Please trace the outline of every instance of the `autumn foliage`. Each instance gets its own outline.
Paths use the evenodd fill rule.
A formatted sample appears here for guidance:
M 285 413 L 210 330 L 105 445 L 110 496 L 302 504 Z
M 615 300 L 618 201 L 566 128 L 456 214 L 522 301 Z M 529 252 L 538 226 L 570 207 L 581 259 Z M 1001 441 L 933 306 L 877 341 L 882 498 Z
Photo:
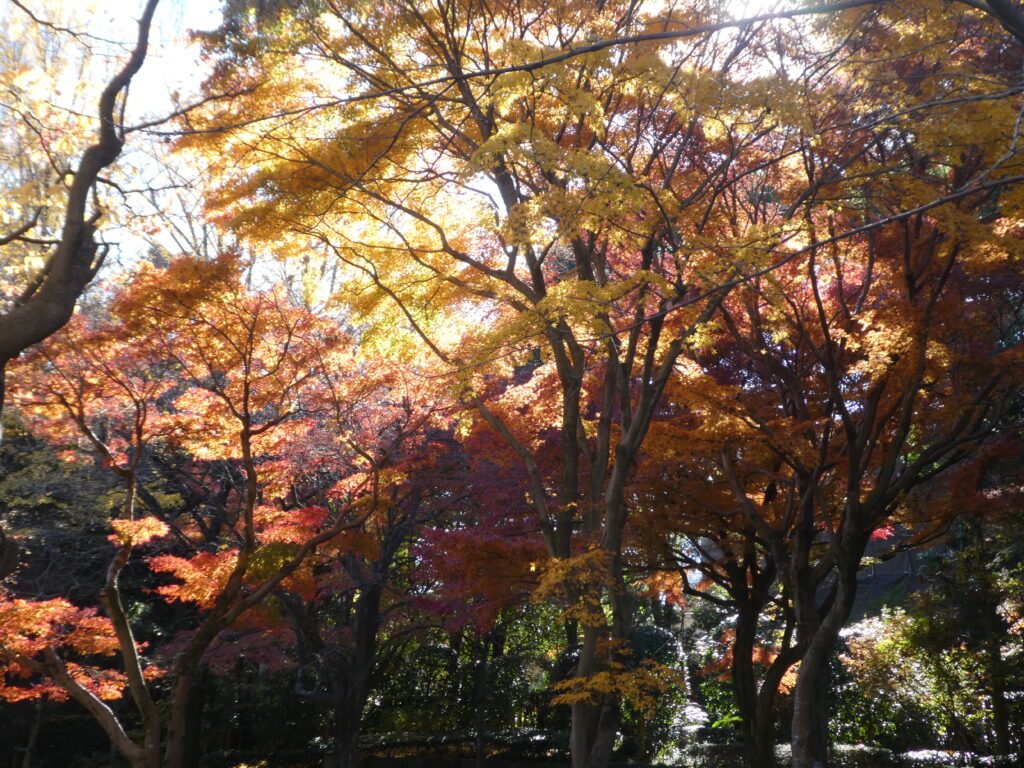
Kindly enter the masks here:
M 413 636 L 475 637 L 478 753 L 483 756 L 486 663 L 504 647 L 509 619 L 541 604 L 559 624 L 562 673 L 548 681 L 555 705 L 568 707 L 572 768 L 603 768 L 611 759 L 622 723 L 654 720 L 662 700 L 686 686 L 682 671 L 630 646 L 645 620 L 695 611 L 700 600 L 732 615 L 701 674 L 729 678 L 749 768 L 773 768 L 773 717 L 786 698 L 795 768 L 828 759 L 827 710 L 822 704 L 830 657 L 856 605 L 861 566 L 940 539 L 959 514 L 983 514 L 996 448 L 1012 454 L 1022 371 L 1020 91 L 1021 34 L 1000 3 L 854 2 L 810 10 L 800 6 L 738 24 L 717 4 L 511 1 L 226 3 L 220 28 L 196 36 L 211 67 L 195 106 L 177 112 L 173 157 L 203 170 L 204 221 L 231 244 L 214 254 L 155 258 L 112 283 L 105 298 L 11 364 L 11 402 L 24 423 L 69 461 L 109 470 L 120 485 L 107 517 L 110 564 L 96 607 L 2 592 L 4 697 L 72 697 L 89 709 L 137 768 L 183 767 L 189 693 L 232 641 L 267 647 L 294 676 L 295 696 L 328 709 L 334 768 L 359 764 L 358 730 L 390 661 Z M 146 582 L 146 598 L 190 618 L 161 649 L 139 643 L 120 583 L 130 575 Z M 143 724 L 131 734 L 104 703 L 126 690 Z

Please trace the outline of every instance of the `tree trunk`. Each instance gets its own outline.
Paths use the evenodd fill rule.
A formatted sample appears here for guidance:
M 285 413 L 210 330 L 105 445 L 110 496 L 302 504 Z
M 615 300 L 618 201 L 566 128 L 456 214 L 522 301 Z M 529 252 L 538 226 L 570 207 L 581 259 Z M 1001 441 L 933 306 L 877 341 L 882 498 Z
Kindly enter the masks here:
M 793 710 L 791 732 L 792 768 L 823 768 L 828 765 L 828 663 L 842 628 L 852 609 L 857 587 L 856 575 L 866 540 L 864 535 L 864 540 L 841 546 L 837 569 L 838 573 L 834 596 L 816 627 L 805 623 L 800 629 L 801 635 L 799 645 L 807 649 L 801 657 L 796 686 L 793 693 Z M 813 616 L 821 615 L 816 607 Z
M 333 733 L 333 743 L 332 768 L 359 768 L 362 762 L 362 756 L 358 746 L 359 720 L 349 718 L 350 706 L 337 706 L 335 710 L 335 719 Z
M 606 768 L 610 762 L 621 714 L 618 696 L 615 692 L 601 695 L 596 702 L 587 700 L 577 701 L 571 705 L 570 755 L 572 768 Z M 597 647 L 607 629 L 603 627 L 584 626 L 580 656 L 575 673 L 575 678 L 586 678 L 598 671 Z
M 770 736 L 770 720 L 764 717 L 759 706 L 758 688 L 753 661 L 753 651 L 757 618 L 756 610 L 751 606 L 741 606 L 737 619 L 735 640 L 733 644 L 732 681 L 736 701 L 742 720 L 742 729 L 744 761 L 747 768 L 774 768 L 774 756 Z
M 34 708 L 34 713 L 22 762 L 21 768 L 31 768 L 42 720 L 43 706 L 43 702 L 41 699 L 36 701 Z
M 185 768 L 186 744 L 189 740 L 187 735 L 189 728 L 188 705 L 190 695 L 194 685 L 196 666 L 190 663 L 178 665 L 171 689 L 168 705 L 169 711 L 165 752 L 164 768 Z
M 989 687 L 992 700 L 992 712 L 995 747 L 996 754 L 1005 755 L 1010 754 L 1011 750 L 1010 718 L 1002 672 L 1002 664 L 1001 651 L 998 641 L 994 638 L 990 638 L 988 643 L 989 661 Z
M 1012 744 L 1008 703 L 1006 699 L 1006 682 L 1001 640 L 1008 630 L 1006 623 L 999 613 L 999 598 L 992 583 L 987 579 L 983 579 L 980 599 L 984 601 L 983 626 L 985 634 L 984 649 L 986 682 L 992 701 L 992 720 L 995 752 L 1002 755 L 1009 754 L 1012 750 Z M 984 541 L 979 530 L 974 533 L 979 543 Z
M 793 694 L 793 708 L 791 737 L 792 759 L 792 768 L 824 768 L 828 763 L 827 740 L 823 740 L 821 732 L 822 720 L 827 724 L 827 717 L 820 709 L 822 690 L 827 684 L 827 662 L 838 633 L 818 632 L 801 662 L 796 687 Z
M 597 722 L 600 712 L 599 706 L 587 700 L 575 701 L 571 706 L 570 746 L 571 768 L 600 768 L 591 764 L 590 755 L 596 736 Z M 599 628 L 585 625 L 581 627 L 583 638 L 579 650 L 579 656 L 574 674 L 575 678 L 586 678 L 594 672 L 596 650 L 600 635 Z
M 185 709 L 185 719 L 186 727 L 183 737 L 183 768 L 199 768 L 202 751 L 202 727 L 206 693 L 203 678 L 207 676 L 201 672 L 190 689 Z
M 589 762 L 590 768 L 605 768 L 609 765 L 614 747 L 621 715 L 621 707 L 619 697 L 614 694 L 605 694 L 598 714 L 594 742 L 590 749 Z
M 738 703 L 742 720 L 742 732 L 744 763 L 747 768 L 775 768 L 774 751 L 771 735 L 771 704 L 774 700 L 774 696 L 764 697 L 764 690 L 759 693 L 753 691 L 742 700 L 738 698 Z M 768 699 L 768 706 L 763 705 L 764 698 Z
M 29 285 L 12 308 L 0 316 L 0 380 L 7 363 L 27 348 L 59 330 L 72 315 L 76 301 L 95 275 L 100 263 L 94 223 L 98 216 L 90 216 L 87 209 L 99 175 L 121 155 L 124 141 L 118 113 L 118 101 L 142 65 L 147 53 L 150 28 L 158 0 L 147 0 L 139 22 L 137 42 L 125 64 L 106 84 L 98 104 L 99 130 L 95 140 L 82 154 L 68 190 L 60 238 L 44 269 L 34 283 Z
M 376 664 L 377 638 L 381 622 L 380 607 L 383 577 L 361 590 L 355 606 L 355 625 L 352 632 L 354 647 L 350 655 L 342 659 L 338 659 L 333 692 L 335 699 L 333 759 L 335 768 L 358 768 L 362 763 L 362 756 L 358 746 L 358 741 L 364 709 L 369 696 L 373 671 Z
M 489 647 L 485 641 L 482 645 L 481 656 L 476 673 L 475 688 L 475 720 L 474 724 L 475 736 L 474 752 L 476 768 L 483 768 L 486 751 L 486 699 L 488 668 L 488 659 Z
M 606 768 L 610 760 L 616 736 L 620 712 L 616 693 L 601 694 L 597 701 L 587 700 L 577 701 L 571 705 L 570 751 L 572 768 Z M 597 647 L 608 628 L 583 625 L 583 640 L 575 673 L 575 678 L 587 678 L 598 670 Z

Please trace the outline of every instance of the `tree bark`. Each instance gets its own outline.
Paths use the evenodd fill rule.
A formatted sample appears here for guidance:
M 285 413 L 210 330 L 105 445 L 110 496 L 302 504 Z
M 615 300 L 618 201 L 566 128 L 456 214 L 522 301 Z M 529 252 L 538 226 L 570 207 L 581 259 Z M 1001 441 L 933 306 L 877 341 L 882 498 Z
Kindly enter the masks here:
M 335 708 L 335 718 L 333 730 L 333 746 L 331 764 L 333 768 L 359 768 L 362 762 L 362 756 L 358 746 L 358 739 L 359 723 L 358 719 L 353 722 L 348 719 L 352 710 L 350 706 L 340 705 Z
M 801 662 L 797 685 L 794 691 L 791 740 L 792 756 L 792 768 L 822 768 L 828 764 L 827 743 L 822 743 L 820 731 L 822 715 L 818 708 L 821 700 L 821 687 L 827 683 L 824 679 L 828 655 L 838 634 L 819 633 Z
M 744 760 L 747 768 L 775 768 L 773 748 L 770 737 L 770 706 L 767 713 L 762 713 L 753 660 L 756 624 L 758 613 L 750 606 L 741 606 L 737 617 L 736 636 L 733 646 L 732 680 L 736 701 L 742 720 L 742 725 Z
M 377 572 L 373 583 L 361 590 L 355 606 L 355 625 L 353 629 L 354 649 L 344 658 L 338 659 L 333 682 L 334 708 L 333 748 L 332 753 L 335 768 L 359 768 L 362 763 L 362 756 L 358 746 L 358 740 L 365 706 L 370 693 L 372 676 L 377 660 L 378 634 L 381 622 L 380 606 L 383 589 L 383 577 Z M 390 563 L 390 551 L 385 560 Z
M 118 717 L 108 705 L 70 676 L 63 663 L 54 650 L 48 648 L 44 650 L 45 663 L 48 673 L 68 695 L 84 707 L 95 719 L 103 729 L 120 754 L 131 764 L 132 768 L 159 768 L 159 755 L 148 752 L 130 738 Z
M 189 727 L 188 706 L 189 696 L 194 686 L 198 663 L 187 663 L 183 664 L 179 662 L 176 666 L 168 705 L 169 711 L 164 762 L 165 768 L 185 768 L 186 745 L 189 741 L 188 733 Z
M 98 112 L 100 126 L 97 140 L 83 152 L 69 189 L 60 240 L 46 265 L 41 279 L 22 296 L 8 312 L 0 316 L 0 375 L 6 363 L 25 349 L 59 330 L 70 318 L 77 300 L 96 272 L 97 244 L 95 240 L 94 216 L 87 219 L 86 212 L 88 200 L 101 172 L 115 161 L 122 151 L 124 141 L 115 114 L 118 98 L 141 67 L 147 52 L 149 31 L 158 0 L 147 0 L 140 21 L 136 45 L 124 66 L 107 84 L 100 98 Z
M 598 705 L 584 699 L 573 703 L 570 709 L 570 746 L 571 768 L 598 768 L 590 762 L 591 749 L 596 737 L 597 721 L 600 709 Z M 577 679 L 590 676 L 594 672 L 596 650 L 600 635 L 599 628 L 583 624 L 581 633 L 583 637 L 579 652 L 579 656 L 574 674 Z
M 803 595 L 813 603 L 797 607 L 797 616 L 803 616 L 800 643 L 806 650 L 801 657 L 796 686 L 793 693 L 793 711 L 791 729 L 792 768 L 823 768 L 828 765 L 827 707 L 828 685 L 828 663 L 842 628 L 851 613 L 857 588 L 856 575 L 867 541 L 867 534 L 840 543 L 837 557 L 836 574 L 837 581 L 833 598 L 820 609 L 816 604 L 817 595 L 815 590 L 803 589 Z
M 477 666 L 474 690 L 475 706 L 474 721 L 475 741 L 474 748 L 476 768 L 483 768 L 486 755 L 486 698 L 488 671 L 488 662 L 489 648 L 486 640 L 482 644 L 481 657 Z
M 204 683 L 205 674 L 201 672 L 190 688 L 186 705 L 185 721 L 186 727 L 183 736 L 183 768 L 199 768 L 202 751 L 202 728 L 206 694 Z
M 107 84 L 98 103 L 99 136 L 83 153 L 69 188 L 60 240 L 36 281 L 28 287 L 10 310 L 0 316 L 0 417 L 3 409 L 6 365 L 28 347 L 41 341 L 63 327 L 71 317 L 77 300 L 98 271 L 102 257 L 98 261 L 94 222 L 99 214 L 86 218 L 87 203 L 101 172 L 115 161 L 122 151 L 124 140 L 115 116 L 118 96 L 125 92 L 146 58 L 151 24 L 159 0 L 147 0 L 139 21 L 136 45 L 124 66 Z M 0 578 L 10 574 L 17 566 L 17 551 L 13 550 L 0 559 Z M 0 441 L 3 437 L 3 428 L 0 420 Z M 0 545 L 5 540 L 0 529 Z
M 35 752 L 39 732 L 41 727 L 43 711 L 43 702 L 41 699 L 36 701 L 34 708 L 34 713 L 22 761 L 21 768 L 31 768 Z

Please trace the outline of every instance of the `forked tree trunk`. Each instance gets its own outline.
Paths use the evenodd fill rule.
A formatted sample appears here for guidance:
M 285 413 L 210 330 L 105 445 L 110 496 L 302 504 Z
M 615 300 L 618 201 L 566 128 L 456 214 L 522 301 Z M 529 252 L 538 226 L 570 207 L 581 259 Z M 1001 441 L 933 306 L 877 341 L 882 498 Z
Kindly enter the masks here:
M 791 729 L 792 768 L 825 768 L 828 764 L 828 664 L 841 630 L 851 613 L 857 589 L 856 573 L 867 542 L 866 534 L 850 542 L 840 543 L 837 559 L 837 580 L 834 597 L 815 626 L 805 624 L 799 628 L 803 636 L 799 640 L 806 649 L 800 660 L 796 686 L 793 693 L 793 711 Z M 809 601 L 817 598 L 815 590 L 803 590 Z M 811 611 L 810 606 L 796 612 L 809 617 Z M 817 618 L 817 608 L 812 610 Z
M 570 751 L 572 768 L 605 768 L 610 761 L 619 723 L 620 711 L 617 697 L 613 694 L 603 694 L 595 701 L 577 701 L 571 705 Z M 597 648 L 605 629 L 601 627 L 584 626 L 580 656 L 575 673 L 576 678 L 588 677 L 598 671 L 600 661 L 597 657 Z
M 600 695 L 596 700 L 575 702 L 571 708 L 570 754 L 572 768 L 606 768 L 610 763 L 621 718 L 621 702 L 618 694 L 610 692 Z M 636 602 L 621 582 L 618 546 L 614 534 L 606 534 L 612 538 L 609 555 L 607 578 L 612 585 L 607 592 L 612 618 L 610 625 L 582 626 L 583 640 L 575 673 L 575 678 L 586 678 L 600 671 L 603 661 L 598 652 L 601 641 L 609 636 L 613 643 L 609 652 L 613 654 L 618 653 L 614 643 L 628 640 Z

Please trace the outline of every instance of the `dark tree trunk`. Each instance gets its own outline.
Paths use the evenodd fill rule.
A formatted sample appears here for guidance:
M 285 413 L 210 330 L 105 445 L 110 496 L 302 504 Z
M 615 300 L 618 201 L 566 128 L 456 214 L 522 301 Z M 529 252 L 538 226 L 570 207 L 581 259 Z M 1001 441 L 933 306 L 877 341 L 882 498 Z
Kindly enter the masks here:
M 828 741 L 822 738 L 822 720 L 827 727 L 826 715 L 819 709 L 822 699 L 822 690 L 827 684 L 827 660 L 838 633 L 833 638 L 827 632 L 817 635 L 801 662 L 797 683 L 793 696 L 793 709 L 791 739 L 792 755 L 792 768 L 822 768 L 828 764 Z
M 185 731 L 183 735 L 183 768 L 199 768 L 202 751 L 202 730 L 206 693 L 204 682 L 205 674 L 200 672 L 189 691 L 185 709 Z
M 828 707 L 829 661 L 843 627 L 851 612 L 857 589 L 856 574 L 866 545 L 867 534 L 839 546 L 835 591 L 820 608 L 816 603 L 816 590 L 803 589 L 804 599 L 811 604 L 799 607 L 797 613 L 805 618 L 799 629 L 801 635 L 800 644 L 806 649 L 801 657 L 796 686 L 793 693 L 793 712 L 791 728 L 792 768 L 823 768 L 828 765 Z
M 571 706 L 570 752 L 572 768 L 605 768 L 610 761 L 619 722 L 620 712 L 616 695 L 611 694 L 601 695 L 597 702 L 585 700 L 575 702 Z M 598 667 L 597 649 L 605 628 L 583 626 L 583 640 L 575 674 L 576 678 L 585 678 L 595 673 Z
M 483 768 L 486 752 L 486 700 L 488 669 L 488 643 L 482 643 L 481 657 L 476 671 L 475 690 L 475 719 L 474 723 L 475 739 L 474 750 L 476 768 Z
M 736 636 L 733 646 L 732 680 L 736 702 L 742 719 L 744 761 L 747 768 L 775 768 L 770 728 L 770 706 L 767 713 L 762 713 L 759 703 L 760 699 L 753 661 L 753 654 L 757 616 L 755 610 L 748 606 L 742 606 L 737 619 Z
M 31 768 L 32 765 L 39 732 L 42 724 L 43 708 L 43 702 L 40 698 L 35 704 L 33 717 L 21 765 L 21 768 Z
M 335 708 L 335 720 L 333 732 L 333 752 L 330 764 L 333 768 L 358 768 L 362 763 L 362 755 L 358 746 L 359 722 L 350 720 L 346 715 L 351 709 L 347 706 L 340 706 Z
M 572 768 L 606 768 L 610 762 L 621 717 L 621 702 L 617 693 L 606 693 L 572 704 L 571 709 L 570 751 Z M 610 580 L 618 586 L 609 590 L 608 594 L 612 615 L 611 626 L 582 626 L 582 642 L 574 677 L 584 679 L 598 672 L 605 660 L 599 657 L 598 649 L 609 635 L 615 640 L 625 641 L 628 637 L 634 608 L 632 598 L 621 584 L 618 562 L 617 545 L 612 545 L 609 569 Z M 611 653 L 619 653 L 612 647 Z
M 590 752 L 596 738 L 597 724 L 601 707 L 587 700 L 579 700 L 571 705 L 570 751 L 572 768 L 595 768 L 590 759 Z M 594 672 L 596 650 L 600 635 L 597 627 L 582 626 L 582 642 L 579 648 L 579 656 L 574 674 L 576 678 L 587 677 Z
M 373 671 L 377 660 L 378 633 L 381 621 L 380 608 L 383 579 L 378 579 L 360 592 L 355 605 L 355 625 L 352 632 L 354 646 L 349 653 L 338 659 L 334 679 L 335 704 L 333 736 L 334 742 L 332 751 L 334 768 L 359 768 L 362 763 L 362 756 L 358 746 L 358 738 L 361 728 L 363 714 L 370 691 Z
M 590 767 L 595 768 L 606 768 L 610 763 L 621 715 L 621 707 L 619 697 L 612 695 L 605 695 L 598 716 L 595 738 L 590 753 Z
M 185 768 L 186 754 L 186 746 L 189 742 L 190 709 L 188 705 L 198 671 L 198 662 L 190 658 L 186 658 L 177 666 L 175 677 L 168 703 L 169 710 L 164 761 L 164 768 Z
M 747 768 L 775 768 L 772 722 L 774 705 L 782 678 L 798 657 L 795 648 L 791 647 L 792 625 L 788 622 L 778 654 L 767 666 L 762 680 L 758 680 L 754 658 L 758 624 L 772 596 L 776 583 L 777 568 L 774 562 L 766 552 L 763 565 L 756 551 L 750 551 L 743 557 L 732 562 L 727 568 L 730 595 L 737 609 L 736 632 L 732 648 L 732 681 L 736 703 L 742 719 L 742 730 L 744 761 Z
M 752 659 L 756 617 L 751 617 L 751 611 L 744 605 L 740 609 L 737 619 L 736 634 L 732 649 L 733 653 L 731 673 L 734 695 L 742 720 L 745 763 L 750 768 L 773 768 L 770 757 L 765 758 L 763 750 L 759 749 L 756 743 L 759 730 L 757 721 L 756 692 L 756 682 Z
M 993 726 L 995 734 L 995 750 L 997 754 L 1004 755 L 1010 754 L 1012 749 L 1011 745 L 1010 722 L 1009 711 L 1004 688 L 1000 679 L 996 678 L 992 681 L 991 686 L 993 721 Z

